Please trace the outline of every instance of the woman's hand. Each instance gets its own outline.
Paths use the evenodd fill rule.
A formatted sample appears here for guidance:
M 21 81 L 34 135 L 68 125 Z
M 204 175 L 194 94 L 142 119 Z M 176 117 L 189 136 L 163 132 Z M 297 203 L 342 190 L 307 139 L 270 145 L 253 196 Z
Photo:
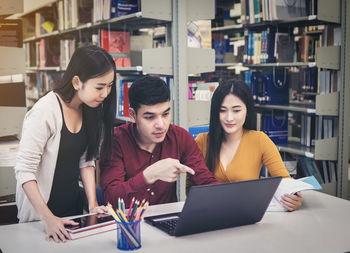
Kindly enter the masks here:
M 284 194 L 281 198 L 280 202 L 281 202 L 284 208 L 285 208 L 289 211 L 294 211 L 299 208 L 302 204 L 303 199 L 301 194 L 302 193 L 298 192 L 295 194 Z
M 51 216 L 47 218 L 42 220 L 45 226 L 46 234 L 46 240 L 50 240 L 51 237 L 56 243 L 62 242 L 66 242 L 66 240 L 70 240 L 71 239 L 69 234 L 65 228 L 65 225 L 76 225 L 80 224 L 71 220 L 67 220 L 51 215 Z
M 108 209 L 107 207 L 102 205 L 103 206 L 97 206 L 90 208 L 89 207 L 89 212 L 92 213 L 108 213 Z

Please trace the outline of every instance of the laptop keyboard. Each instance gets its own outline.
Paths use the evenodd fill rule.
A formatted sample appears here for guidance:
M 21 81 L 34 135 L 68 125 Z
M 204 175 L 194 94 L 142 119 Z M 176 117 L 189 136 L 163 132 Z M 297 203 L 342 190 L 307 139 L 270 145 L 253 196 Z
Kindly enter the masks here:
M 159 224 L 165 228 L 171 231 L 174 230 L 175 230 L 177 223 L 178 219 L 172 219 L 170 220 L 160 221 Z

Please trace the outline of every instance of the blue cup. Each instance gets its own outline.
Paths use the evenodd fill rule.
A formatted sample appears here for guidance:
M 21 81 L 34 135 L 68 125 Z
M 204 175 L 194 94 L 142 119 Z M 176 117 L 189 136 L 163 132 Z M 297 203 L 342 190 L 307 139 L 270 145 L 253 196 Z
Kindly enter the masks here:
M 118 249 L 127 251 L 134 250 L 141 248 L 141 235 L 140 230 L 141 220 L 137 220 L 139 221 L 129 222 L 120 222 L 116 221 L 117 225 L 117 247 Z

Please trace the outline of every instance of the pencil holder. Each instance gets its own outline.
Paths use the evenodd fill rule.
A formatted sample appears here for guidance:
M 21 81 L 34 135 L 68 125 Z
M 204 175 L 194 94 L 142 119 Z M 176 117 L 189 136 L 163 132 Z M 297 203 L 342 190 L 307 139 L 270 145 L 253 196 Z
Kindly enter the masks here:
M 141 239 L 140 228 L 141 222 L 140 224 L 141 219 L 137 221 L 131 222 L 120 222 L 116 221 L 117 225 L 117 247 L 118 249 L 127 251 L 139 249 L 141 246 Z

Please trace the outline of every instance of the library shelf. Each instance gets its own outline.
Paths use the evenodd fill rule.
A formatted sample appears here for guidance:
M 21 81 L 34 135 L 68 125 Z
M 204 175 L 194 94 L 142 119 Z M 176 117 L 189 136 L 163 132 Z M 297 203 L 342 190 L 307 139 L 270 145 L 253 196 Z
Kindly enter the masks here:
M 251 68 L 260 68 L 283 67 L 303 67 L 312 68 L 317 66 L 316 62 L 279 62 L 275 63 L 271 63 L 255 64 L 244 64 L 244 66 Z
M 212 32 L 218 32 L 235 31 L 243 31 L 243 25 L 241 24 L 236 24 L 238 25 L 233 25 L 217 27 L 212 28 Z
M 254 106 L 257 108 L 261 109 L 265 109 L 274 110 L 274 109 L 278 110 L 289 111 L 300 112 L 310 114 L 314 114 L 316 113 L 316 109 L 314 108 L 309 108 L 290 105 L 267 105 L 255 104 Z

